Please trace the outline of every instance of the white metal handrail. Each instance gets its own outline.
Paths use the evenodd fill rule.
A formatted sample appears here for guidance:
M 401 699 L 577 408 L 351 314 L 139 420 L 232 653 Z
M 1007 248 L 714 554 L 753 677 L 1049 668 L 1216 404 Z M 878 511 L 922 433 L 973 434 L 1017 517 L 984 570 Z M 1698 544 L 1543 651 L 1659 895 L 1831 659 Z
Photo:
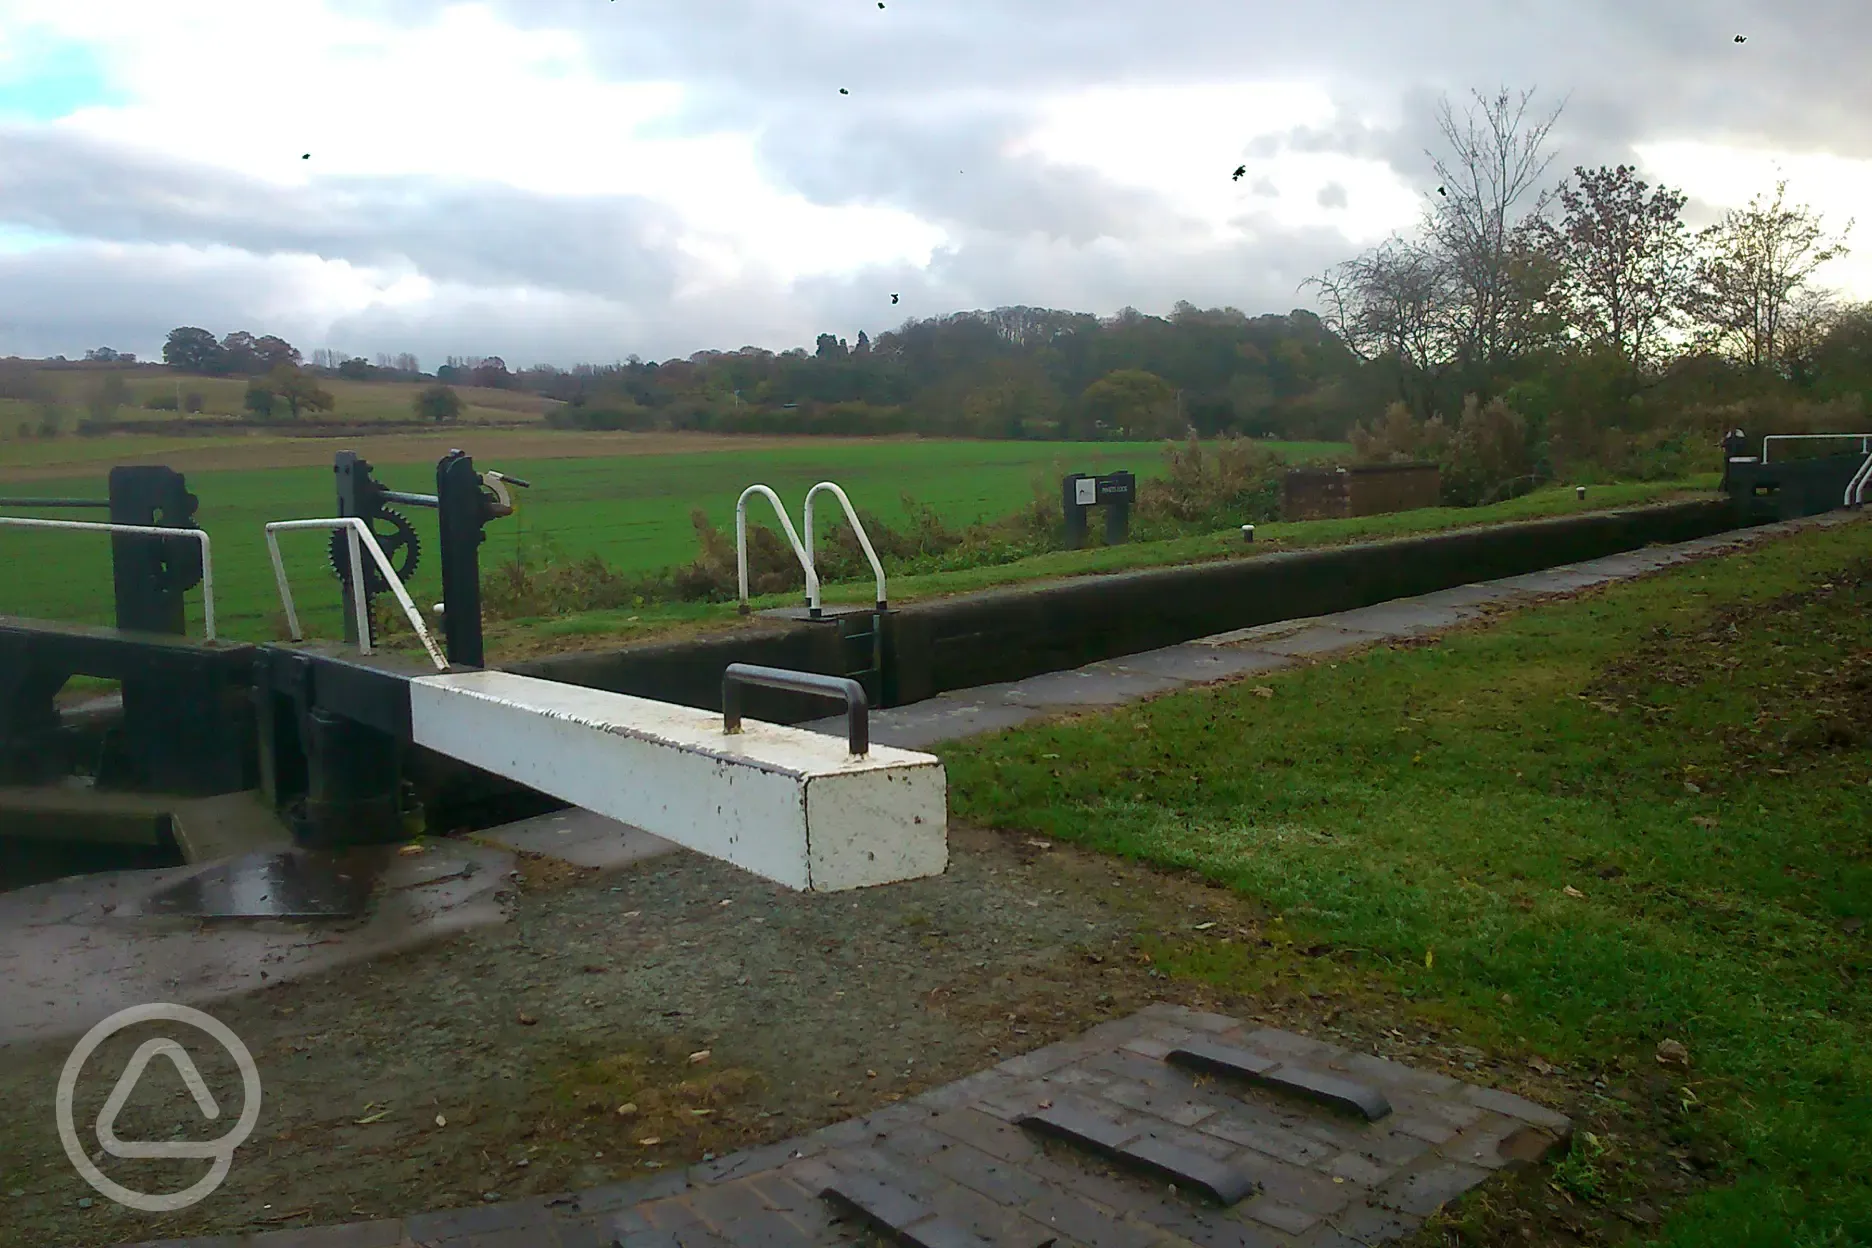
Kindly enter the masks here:
M 1849 507 L 1857 506 L 1863 503 L 1868 482 L 1872 480 L 1872 453 L 1869 453 L 1847 485 L 1842 502 L 1842 506 Z
M 739 497 L 736 506 L 736 539 L 739 600 L 744 607 L 749 601 L 749 573 L 747 553 L 746 528 L 747 501 L 750 496 L 758 494 L 770 502 L 790 544 L 805 574 L 808 605 L 816 610 L 818 599 L 818 583 L 813 565 L 777 494 L 766 485 L 756 484 L 746 488 Z
M 821 491 L 830 491 L 840 504 L 874 573 L 876 609 L 887 610 L 886 578 L 880 561 L 849 499 L 840 486 L 830 481 L 822 481 L 811 488 L 806 496 L 803 518 L 806 554 L 809 562 L 816 562 L 816 539 L 814 519 L 814 498 Z M 809 607 L 816 612 L 820 604 L 818 598 L 820 587 L 816 573 L 809 578 Z
M 216 639 L 211 544 L 208 534 L 199 529 L 13 517 L 0 517 L 0 525 L 13 527 L 92 531 L 138 534 L 167 538 L 184 538 L 196 541 L 201 548 L 202 558 L 203 619 L 205 640 L 212 642 Z
M 1761 462 L 1765 464 L 1769 462 L 1769 448 L 1771 443 L 1798 440 L 1842 440 L 1856 438 L 1860 441 L 1859 453 L 1863 454 L 1872 453 L 1872 433 L 1831 433 L 1825 434 L 1769 435 L 1763 437 Z
M 270 522 L 265 527 L 266 540 L 292 641 L 303 641 L 303 636 L 283 564 L 277 538 L 277 532 L 310 529 L 345 530 L 348 535 L 349 566 L 361 592 L 363 579 L 362 552 L 368 550 L 417 633 L 437 669 L 445 672 L 449 666 L 432 639 L 417 609 L 370 528 L 360 516 Z M 360 654 L 372 654 L 368 593 L 356 592 L 353 596 Z

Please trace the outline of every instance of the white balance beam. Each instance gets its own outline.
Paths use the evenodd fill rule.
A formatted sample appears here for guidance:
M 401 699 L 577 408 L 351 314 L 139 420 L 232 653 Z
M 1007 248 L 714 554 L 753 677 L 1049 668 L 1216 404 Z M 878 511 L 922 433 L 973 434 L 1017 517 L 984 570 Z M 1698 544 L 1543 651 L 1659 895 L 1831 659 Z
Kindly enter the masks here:
M 834 891 L 942 874 L 947 864 L 945 772 L 935 756 L 872 744 L 866 757 L 851 756 L 844 738 L 748 720 L 731 736 L 717 713 L 494 670 L 417 677 L 410 681 L 412 740 L 421 745 L 796 889 Z

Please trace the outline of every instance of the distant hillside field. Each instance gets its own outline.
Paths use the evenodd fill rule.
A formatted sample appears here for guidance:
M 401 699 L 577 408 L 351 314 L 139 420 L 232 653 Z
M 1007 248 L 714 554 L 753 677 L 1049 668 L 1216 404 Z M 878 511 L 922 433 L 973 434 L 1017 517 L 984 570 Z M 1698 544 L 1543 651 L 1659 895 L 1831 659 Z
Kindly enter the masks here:
M 748 484 L 767 483 L 779 492 L 797 525 L 805 491 L 820 479 L 840 482 L 858 506 L 897 521 L 906 494 L 955 524 L 1008 514 L 1071 471 L 1157 473 L 1162 467 L 1162 444 L 929 441 L 662 439 L 657 436 L 554 434 L 542 430 L 517 436 L 509 431 L 464 431 L 413 447 L 407 437 L 281 440 L 258 444 L 267 454 L 290 455 L 289 466 L 188 470 L 189 487 L 201 500 L 200 520 L 214 541 L 218 609 L 226 635 L 270 638 L 279 604 L 263 542 L 263 525 L 271 520 L 332 515 L 331 457 L 338 449 L 354 448 L 384 467 L 377 477 L 393 489 L 432 492 L 434 459 L 452 444 L 474 453 L 478 467 L 498 469 L 533 481 L 517 517 L 490 525 L 483 566 L 512 557 L 522 537 L 546 535 L 567 555 L 595 554 L 622 571 L 647 570 L 689 562 L 698 551 L 690 514 L 699 508 L 718 526 L 731 526 L 736 498 Z M 109 622 L 111 607 L 109 548 L 105 538 L 90 534 L 0 529 L 0 563 L 10 570 L 0 594 L 0 612 L 83 622 Z M 48 445 L 99 452 L 90 468 L 77 463 L 0 471 L 0 495 L 103 496 L 106 467 L 112 462 L 180 462 L 184 456 L 231 455 L 243 450 L 240 439 L 220 439 L 208 447 L 168 444 L 178 454 L 168 457 L 152 440 L 123 436 L 97 439 L 58 438 Z M 323 537 L 289 533 L 281 546 L 309 627 L 336 627 L 337 585 L 325 562 Z M 440 596 L 433 513 L 410 512 L 430 552 L 410 587 L 420 602 Z M 1345 450 L 1333 444 L 1283 444 L 1297 459 Z M 772 527 L 771 509 L 755 499 L 751 519 Z M 624 447 L 684 447 L 617 454 Z M 380 457 L 379 442 L 400 452 Z
M 191 394 L 201 396 L 201 416 L 245 417 L 243 404 L 249 381 L 243 377 L 210 377 L 181 374 L 155 364 L 128 368 L 41 367 L 33 370 L 33 378 L 64 411 L 65 431 L 70 432 L 80 420 L 88 418 L 87 404 L 105 377 L 116 376 L 124 381 L 128 400 L 110 419 L 121 421 L 177 419 L 178 412 L 151 410 L 142 405 L 158 397 L 181 403 Z M 384 381 L 356 381 L 327 377 L 318 382 L 334 396 L 334 410 L 319 415 L 320 421 L 341 423 L 415 420 L 412 399 L 427 383 Z M 466 406 L 455 424 L 507 424 L 537 422 L 554 403 L 546 397 L 525 391 L 454 386 Z M 16 439 L 21 421 L 37 425 L 43 402 L 0 397 L 0 439 Z

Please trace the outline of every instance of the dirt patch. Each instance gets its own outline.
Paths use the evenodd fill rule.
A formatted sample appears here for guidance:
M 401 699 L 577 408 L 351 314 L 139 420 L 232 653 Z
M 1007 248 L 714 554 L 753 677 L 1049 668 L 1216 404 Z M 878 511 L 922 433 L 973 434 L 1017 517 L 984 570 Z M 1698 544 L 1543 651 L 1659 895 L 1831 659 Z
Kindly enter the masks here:
M 1468 1047 L 1459 1033 L 1411 1021 L 1412 1006 L 1374 992 L 1328 997 L 1275 983 L 1251 998 L 1158 970 L 1199 946 L 1267 944 L 1265 917 L 1237 895 L 1202 881 L 1015 835 L 954 829 L 952 867 L 945 877 L 852 894 L 796 895 L 686 853 L 604 875 L 522 860 L 511 922 L 430 949 L 225 1003 L 212 1011 L 254 1051 L 265 1084 L 262 1118 L 222 1189 L 199 1207 L 171 1216 L 132 1214 L 99 1197 L 76 1176 L 55 1137 L 52 1095 L 68 1043 L 0 1052 L 0 1097 L 21 1110 L 0 1149 L 0 1245 L 87 1245 L 359 1220 L 576 1189 L 698 1161 L 851 1117 L 1165 999 L 1265 1021 L 1518 1091 L 1574 1114 L 1597 1138 L 1632 1139 L 1598 1072 L 1562 1072 Z M 120 1119 L 123 1139 L 211 1137 L 177 1079 L 145 1078 Z M 1489 1227 L 1547 1236 L 1575 1212 L 1536 1177 L 1483 1193 Z M 176 1191 L 200 1176 L 202 1162 L 108 1161 L 108 1174 L 147 1191 Z M 86 1070 L 120 1071 L 139 1035 L 133 1028 L 105 1044 Z M 112 1082 L 108 1072 L 79 1092 L 76 1120 L 86 1134 Z M 1664 1179 L 1683 1184 L 1661 1147 L 1640 1148 L 1670 1169 Z M 234 1088 L 206 1064 L 210 1086 Z
M 330 467 L 334 448 L 354 449 L 376 464 L 432 463 L 455 447 L 465 447 L 482 460 L 579 458 L 721 452 L 801 445 L 832 446 L 875 443 L 892 439 L 702 434 L 556 431 L 468 426 L 436 433 L 360 433 L 344 437 L 324 436 L 296 438 L 269 433 L 196 440 L 146 438 L 129 434 L 91 440 L 72 440 L 70 455 L 28 465 L 0 465 L 0 481 L 19 482 L 70 477 L 119 460 L 156 458 L 180 472 Z

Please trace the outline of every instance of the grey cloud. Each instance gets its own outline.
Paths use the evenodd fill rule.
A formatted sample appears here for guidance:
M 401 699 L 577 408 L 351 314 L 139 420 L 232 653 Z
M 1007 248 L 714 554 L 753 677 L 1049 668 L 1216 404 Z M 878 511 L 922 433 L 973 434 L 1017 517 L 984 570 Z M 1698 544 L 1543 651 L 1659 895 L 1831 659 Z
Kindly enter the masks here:
M 1345 208 L 1348 203 L 1348 195 L 1344 186 L 1336 182 L 1332 182 L 1321 188 L 1316 197 L 1317 202 L 1320 206 L 1328 208 Z
M 1176 228 L 1176 215 L 1161 198 L 1144 191 L 1121 187 L 1089 171 L 1049 166 L 1036 159 L 1002 155 L 1003 146 L 1018 136 L 1020 117 L 1000 111 L 972 110 L 947 118 L 907 118 L 894 123 L 862 114 L 832 125 L 777 124 L 764 131 L 757 149 L 763 172 L 821 204 L 880 202 L 907 209 L 948 228 L 1057 238 L 1080 243 L 1107 236 L 1128 237 Z
M 73 236 L 118 241 L 230 246 L 258 254 L 302 253 L 369 266 L 412 265 L 432 279 L 493 286 L 538 285 L 597 294 L 624 288 L 650 295 L 666 294 L 677 280 L 672 256 L 660 243 L 678 224 L 663 207 L 636 197 L 547 197 L 492 184 L 450 185 L 402 179 L 336 179 L 288 189 L 220 170 L 153 158 L 78 137 L 0 128 L 0 220 Z
M 1250 216 L 1255 241 L 1235 247 L 1193 248 L 1191 225 L 1170 198 L 1005 154 L 1045 93 L 1114 84 L 1167 85 L 1252 80 L 1322 83 L 1339 110 L 1321 122 L 1215 154 L 1217 169 L 1287 151 L 1337 153 L 1385 162 L 1418 190 L 1432 191 L 1436 98 L 1500 84 L 1538 86 L 1537 107 L 1568 99 L 1555 139 L 1554 171 L 1631 159 L 1634 142 L 1685 137 L 1763 143 L 1872 157 L 1872 80 L 1857 63 L 1872 40 L 1872 4 L 1835 0 L 1772 8 L 1756 0 L 1554 0 L 1517 9 L 1494 0 L 1349 0 L 1313 7 L 1258 0 L 1181 0 L 1165 12 L 1124 0 L 904 0 L 889 7 L 821 0 L 490 0 L 501 16 L 522 26 L 579 31 L 595 64 L 611 77 L 682 82 L 686 104 L 656 132 L 756 131 L 763 172 L 819 204 L 871 203 L 907 209 L 943 226 L 953 243 L 928 270 L 895 265 L 784 286 L 756 284 L 703 300 L 680 295 L 686 262 L 668 241 L 678 224 L 663 207 L 630 197 L 557 198 L 492 186 L 395 179 L 322 180 L 300 190 L 144 159 L 99 144 L 0 129 L 0 220 L 88 238 L 186 244 L 195 254 L 138 251 L 133 259 L 82 246 L 0 259 L 12 310 L 6 343 L 54 342 L 65 351 L 116 335 L 131 350 L 180 320 L 229 325 L 303 314 L 295 253 L 419 270 L 444 288 L 420 307 L 376 307 L 335 324 L 293 329 L 303 341 L 364 351 L 492 352 L 523 360 L 683 354 L 711 345 L 808 343 L 818 330 L 877 332 L 906 317 L 1012 302 L 1109 312 L 1124 304 L 1165 311 L 1177 299 L 1286 311 L 1301 280 L 1354 250 L 1332 229 L 1283 233 Z M 342 0 L 351 10 L 413 25 L 437 16 L 445 0 Z M 1257 175 L 1248 201 L 1280 193 Z
M 0 355 L 32 356 L 73 355 L 92 346 L 107 345 L 152 357 L 158 355 L 164 333 L 179 322 L 221 327 L 304 334 L 315 328 L 304 316 L 304 279 L 289 266 L 226 248 L 204 253 L 183 248 L 140 247 L 131 250 L 96 244 L 74 244 L 0 256 L 0 287 L 9 293 L 0 311 Z
M 841 85 L 865 100 L 926 100 L 951 92 L 1060 89 L 1113 80 L 1160 83 L 1268 78 L 1327 82 L 1379 105 L 1396 104 L 1413 86 L 1456 92 L 1501 81 L 1539 84 L 1555 97 L 1573 90 L 1583 110 L 1603 114 L 1593 131 L 1611 139 L 1681 127 L 1789 142 L 1840 141 L 1872 153 L 1872 79 L 1860 71 L 1864 48 L 1872 43 L 1872 8 L 1857 0 L 1814 0 L 1777 8 L 1752 0 L 1560 0 L 1519 8 L 1490 0 L 1442 0 L 1432 5 L 1399 5 L 1390 0 L 1340 0 L 1332 5 L 1300 6 L 1265 0 L 1182 0 L 1169 11 L 1140 7 L 1131 0 L 955 0 L 876 8 L 811 0 L 639 0 L 628 7 L 578 0 L 493 0 L 505 19 L 533 27 L 568 27 L 585 33 L 601 63 L 628 74 L 667 74 L 708 86 L 703 94 L 754 119 L 784 100 L 811 100 L 829 110 Z M 443 0 L 403 0 L 363 7 L 414 22 L 439 11 Z

